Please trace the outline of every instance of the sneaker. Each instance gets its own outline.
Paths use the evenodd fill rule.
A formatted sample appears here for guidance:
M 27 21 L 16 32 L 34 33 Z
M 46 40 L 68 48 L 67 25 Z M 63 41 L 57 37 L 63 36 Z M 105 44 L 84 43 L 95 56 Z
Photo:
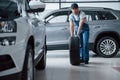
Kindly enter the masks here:
M 85 64 L 89 64 L 89 62 L 87 61 L 85 61 Z
M 81 58 L 80 63 L 84 63 L 84 60 L 82 59 Z

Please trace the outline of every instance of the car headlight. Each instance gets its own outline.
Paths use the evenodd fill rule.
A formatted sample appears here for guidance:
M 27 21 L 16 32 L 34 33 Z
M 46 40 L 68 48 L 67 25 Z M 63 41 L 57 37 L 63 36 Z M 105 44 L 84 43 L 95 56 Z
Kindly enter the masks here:
M 17 32 L 17 26 L 15 21 L 0 21 L 0 33 L 10 33 Z
M 3 46 L 8 46 L 15 45 L 16 41 L 16 37 L 3 37 L 1 38 L 0 36 L 0 45 Z

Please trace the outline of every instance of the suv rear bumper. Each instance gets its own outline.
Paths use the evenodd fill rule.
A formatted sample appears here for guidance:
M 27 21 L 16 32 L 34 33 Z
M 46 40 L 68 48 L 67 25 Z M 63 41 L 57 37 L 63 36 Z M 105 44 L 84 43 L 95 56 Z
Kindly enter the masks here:
M 17 73 L 13 74 L 0 77 L 0 80 L 21 80 L 21 76 L 22 72 Z

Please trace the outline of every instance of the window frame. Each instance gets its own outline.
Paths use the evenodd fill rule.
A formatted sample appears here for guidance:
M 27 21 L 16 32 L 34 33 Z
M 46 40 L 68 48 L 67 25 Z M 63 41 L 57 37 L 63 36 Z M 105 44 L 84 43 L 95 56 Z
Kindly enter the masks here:
M 45 21 L 49 23 L 49 21 L 56 17 L 62 15 L 60 16 L 65 15 L 67 16 L 66 20 L 67 22 L 69 15 L 68 17 L 69 13 L 68 15 L 69 11 L 57 11 L 55 12 L 54 12 L 45 17 Z M 54 16 L 51 18 L 47 20 L 47 18 L 48 18 L 53 15 L 56 14 L 58 13 L 59 15 Z M 59 12 L 67 12 L 61 15 Z
M 60 16 L 55 16 L 49 19 L 48 22 L 53 24 L 54 23 L 64 23 L 66 22 L 52 22 L 50 21 L 56 18 L 56 17 L 65 16 L 66 17 L 66 21 L 67 23 L 67 15 L 58 15 Z

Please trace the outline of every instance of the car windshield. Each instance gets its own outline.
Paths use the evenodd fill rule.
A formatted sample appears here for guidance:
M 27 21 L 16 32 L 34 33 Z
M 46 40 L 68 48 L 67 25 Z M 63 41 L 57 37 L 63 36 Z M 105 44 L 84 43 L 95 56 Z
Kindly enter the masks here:
M 0 0 L 0 20 L 3 19 L 8 19 L 15 18 L 19 16 L 18 12 L 17 8 L 18 10 L 17 5 L 17 4 L 16 0 Z

